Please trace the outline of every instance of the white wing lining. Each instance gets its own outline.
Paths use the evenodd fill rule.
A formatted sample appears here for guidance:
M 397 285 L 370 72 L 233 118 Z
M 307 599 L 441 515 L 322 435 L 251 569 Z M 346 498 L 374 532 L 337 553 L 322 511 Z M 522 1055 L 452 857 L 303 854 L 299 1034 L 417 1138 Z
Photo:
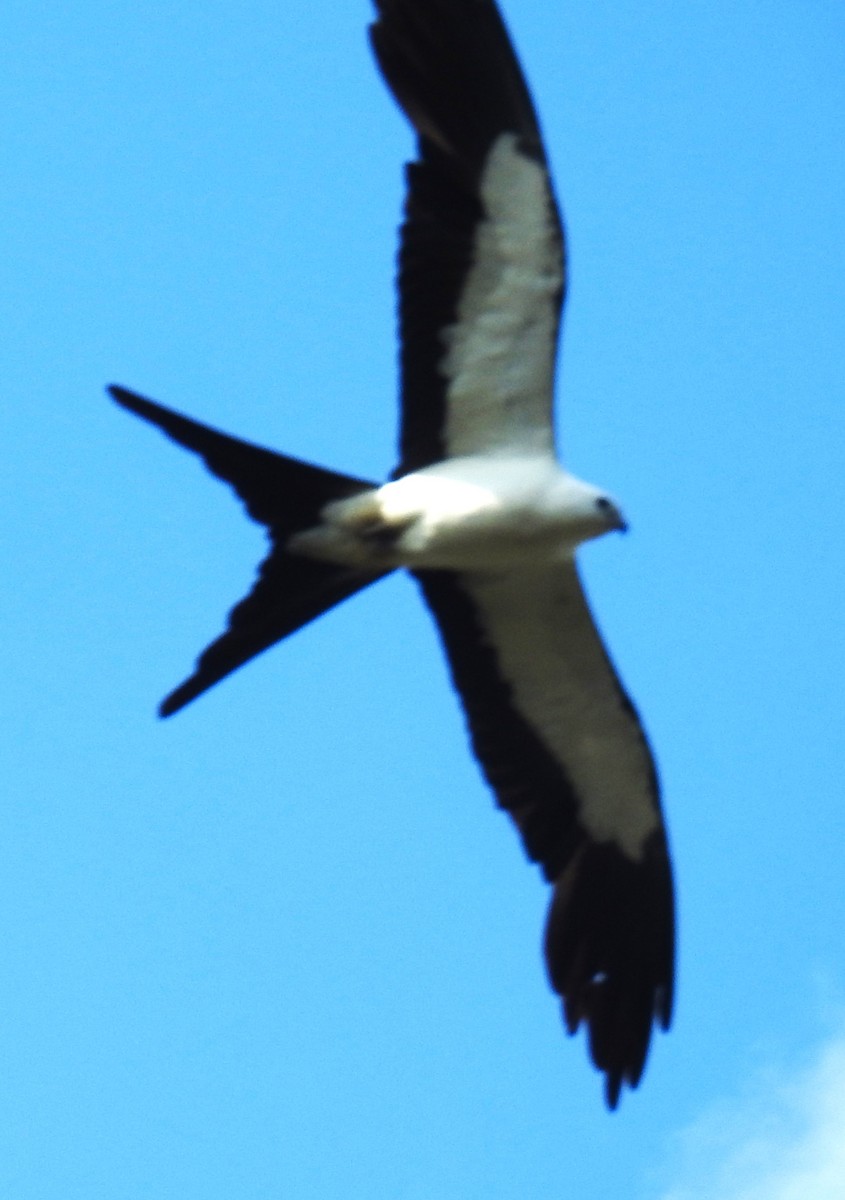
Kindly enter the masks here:
M 477 607 L 479 622 L 495 650 L 501 672 L 512 689 L 512 702 L 560 764 L 578 799 L 580 822 L 594 840 L 615 842 L 631 860 L 641 861 L 648 836 L 661 827 L 653 760 L 636 715 L 616 677 L 589 612 L 574 564 L 516 573 L 462 573 L 460 582 Z
M 480 193 L 487 217 L 476 228 L 472 262 L 458 305 L 458 320 L 441 333 L 447 350 L 440 367 L 448 383 L 445 445 L 449 456 L 494 452 L 554 453 L 554 439 L 551 417 L 559 306 L 563 279 L 562 248 L 554 203 L 544 165 L 520 152 L 516 133 L 501 134 L 492 145 L 482 174 Z

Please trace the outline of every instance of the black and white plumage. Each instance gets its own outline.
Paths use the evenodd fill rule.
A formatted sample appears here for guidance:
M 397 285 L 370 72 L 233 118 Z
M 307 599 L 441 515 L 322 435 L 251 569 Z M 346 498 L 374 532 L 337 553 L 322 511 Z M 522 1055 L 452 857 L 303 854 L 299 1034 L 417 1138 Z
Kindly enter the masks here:
M 234 487 L 252 518 L 266 525 L 272 544 L 253 589 L 231 612 L 227 630 L 202 653 L 193 675 L 162 702 L 161 715 L 170 715 L 252 657 L 389 571 L 405 566 L 413 573 L 437 622 L 480 766 L 500 805 L 513 818 L 528 853 L 554 887 L 545 939 L 546 964 L 570 1033 L 584 1023 L 610 1106 L 640 1080 L 654 1024 L 669 1028 L 673 990 L 674 925 L 672 879 L 654 764 L 640 722 L 610 663 L 585 601 L 573 557 L 578 544 L 625 524 L 612 498 L 566 472 L 555 458 L 552 413 L 556 345 L 565 284 L 564 239 L 533 104 L 494 0 L 375 0 L 378 16 L 369 33 L 381 73 L 417 133 L 417 159 L 407 167 L 408 188 L 399 263 L 402 405 L 399 467 L 383 487 L 245 444 L 115 386 L 113 398 L 201 456 L 211 471 Z

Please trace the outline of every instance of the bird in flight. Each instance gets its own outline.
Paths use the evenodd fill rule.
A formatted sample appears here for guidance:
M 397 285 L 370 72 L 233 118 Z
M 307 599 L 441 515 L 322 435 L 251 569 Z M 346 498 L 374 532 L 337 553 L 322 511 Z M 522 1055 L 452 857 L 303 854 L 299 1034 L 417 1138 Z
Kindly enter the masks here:
M 616 675 L 586 603 L 575 561 L 578 545 L 626 525 L 614 498 L 566 471 L 556 457 L 552 417 L 556 346 L 566 283 L 564 236 L 533 102 L 495 0 L 374 0 L 378 16 L 368 31 L 379 70 L 416 133 L 416 156 L 408 166 L 398 270 L 401 395 L 399 464 L 383 485 L 321 468 L 223 434 L 116 385 L 109 389 L 115 401 L 199 456 L 212 473 L 233 487 L 251 517 L 266 527 L 271 545 L 252 590 L 230 611 L 226 631 L 201 653 L 192 675 L 161 702 L 160 715 L 170 716 L 253 657 L 396 568 L 406 568 L 415 579 L 438 627 L 475 755 L 500 807 L 512 817 L 529 855 L 553 889 L 545 933 L 545 961 L 570 1034 L 585 1025 L 592 1062 L 603 1073 L 607 1104 L 616 1107 L 623 1085 L 638 1086 L 654 1025 L 668 1029 L 672 1008 L 674 960 L 673 884 L 654 761 L 636 712 Z

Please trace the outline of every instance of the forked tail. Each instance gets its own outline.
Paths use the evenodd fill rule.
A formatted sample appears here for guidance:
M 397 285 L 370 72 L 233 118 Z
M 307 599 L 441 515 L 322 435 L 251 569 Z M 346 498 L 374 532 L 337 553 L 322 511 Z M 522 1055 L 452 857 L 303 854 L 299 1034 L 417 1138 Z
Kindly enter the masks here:
M 162 717 L 171 715 L 253 657 L 381 576 L 288 553 L 285 547 L 292 534 L 319 524 L 321 509 L 331 501 L 345 499 L 376 486 L 364 480 L 333 472 L 240 440 L 203 425 L 116 385 L 107 389 L 117 404 L 158 427 L 173 440 L 200 456 L 210 471 L 233 487 L 253 519 L 266 527 L 272 544 L 251 592 L 230 611 L 227 630 L 201 653 L 193 674 L 163 700 L 158 711 Z

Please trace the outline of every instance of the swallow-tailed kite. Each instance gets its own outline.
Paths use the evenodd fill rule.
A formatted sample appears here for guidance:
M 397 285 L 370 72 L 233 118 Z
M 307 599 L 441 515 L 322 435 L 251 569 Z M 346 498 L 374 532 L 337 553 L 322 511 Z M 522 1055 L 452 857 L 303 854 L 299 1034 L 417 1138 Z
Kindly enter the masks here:
M 563 470 L 555 455 L 552 415 L 556 343 L 566 281 L 562 228 L 532 100 L 494 0 L 375 0 L 378 15 L 369 33 L 380 72 L 417 134 L 417 157 L 409 164 L 398 276 L 401 352 L 400 464 L 383 486 L 296 460 L 219 433 L 117 386 L 109 390 L 116 401 L 201 457 L 210 471 L 233 487 L 253 519 L 267 527 L 271 546 L 253 589 L 230 613 L 227 630 L 201 654 L 193 674 L 161 703 L 161 715 L 170 715 L 259 653 L 395 568 L 409 569 L 437 623 L 476 757 L 500 807 L 512 816 L 528 853 L 554 888 L 545 937 L 545 960 L 569 1033 L 586 1024 L 593 1063 L 604 1073 L 607 1102 L 615 1107 L 623 1084 L 638 1085 L 654 1024 L 668 1028 L 672 1009 L 674 932 L 672 878 L 654 763 L 636 712 L 615 674 L 582 593 L 573 553 L 581 543 L 626 525 L 614 498 Z

